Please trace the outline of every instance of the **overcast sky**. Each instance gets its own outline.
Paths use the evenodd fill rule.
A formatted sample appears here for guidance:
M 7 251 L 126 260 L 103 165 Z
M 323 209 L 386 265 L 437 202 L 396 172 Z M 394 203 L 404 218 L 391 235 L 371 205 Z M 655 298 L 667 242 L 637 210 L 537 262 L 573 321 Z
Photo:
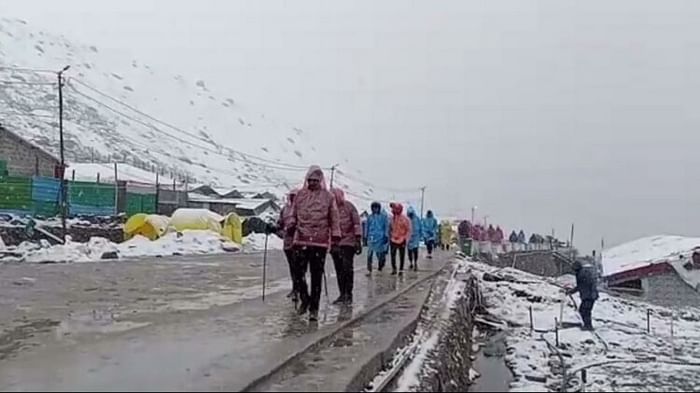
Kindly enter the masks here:
M 34 25 L 104 49 L 120 50 L 162 69 L 205 79 L 256 107 L 321 134 L 320 146 L 340 147 L 367 175 L 367 181 L 397 187 L 428 186 L 428 204 L 439 214 L 468 214 L 472 205 L 478 205 L 478 216 L 489 215 L 488 221 L 548 233 L 553 227 L 562 238 L 576 222 L 576 242 L 588 253 L 604 236 L 608 245 L 658 232 L 700 236 L 699 166 L 700 118 L 700 1 L 645 0 L 455 1 L 204 0 L 188 1 L 1 0 L 0 14 L 25 18 Z

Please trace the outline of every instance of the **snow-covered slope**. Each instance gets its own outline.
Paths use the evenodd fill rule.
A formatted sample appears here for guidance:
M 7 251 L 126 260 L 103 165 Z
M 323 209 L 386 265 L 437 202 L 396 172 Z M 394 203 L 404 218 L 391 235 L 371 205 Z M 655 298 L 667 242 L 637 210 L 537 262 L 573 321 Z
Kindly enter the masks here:
M 262 112 L 246 107 L 244 101 L 233 92 L 220 92 L 214 82 L 177 74 L 176 64 L 170 71 L 157 70 L 136 59 L 92 45 L 75 44 L 62 36 L 41 31 L 18 19 L 0 18 L 0 122 L 51 152 L 58 153 L 57 71 L 69 64 L 64 92 L 65 111 L 66 153 L 68 162 L 100 162 L 119 161 L 179 178 L 194 183 L 214 184 L 227 187 L 254 185 L 280 193 L 300 184 L 308 165 L 314 163 L 329 166 L 332 162 L 318 162 L 324 159 L 321 148 L 314 145 L 314 139 L 310 132 L 275 119 Z M 375 196 L 369 185 L 338 176 L 335 183 L 369 200 Z M 343 162 L 343 171 L 353 173 L 346 158 L 333 156 L 334 162 Z
M 677 236 L 661 235 L 638 239 L 603 251 L 602 257 L 603 273 L 607 276 L 652 264 L 666 261 L 675 256 L 684 255 L 688 259 L 692 250 L 697 247 L 700 247 L 700 238 L 693 238 Z

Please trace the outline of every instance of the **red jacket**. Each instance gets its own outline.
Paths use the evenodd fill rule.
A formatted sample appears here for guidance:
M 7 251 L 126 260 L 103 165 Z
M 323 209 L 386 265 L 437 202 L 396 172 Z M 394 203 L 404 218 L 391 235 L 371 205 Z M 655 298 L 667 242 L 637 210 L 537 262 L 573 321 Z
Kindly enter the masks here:
M 278 222 L 278 228 L 283 232 L 280 237 L 283 237 L 283 248 L 286 250 L 291 249 L 293 245 L 294 236 L 284 229 L 288 226 L 286 225 L 291 221 L 293 213 L 293 208 L 291 204 L 287 204 L 282 208 Z
M 331 189 L 336 199 L 339 215 L 339 225 L 341 234 L 341 238 L 337 245 L 342 246 L 355 246 L 362 235 L 362 226 L 358 212 L 355 206 L 350 202 L 345 200 L 343 191 L 339 189 Z
M 390 225 L 391 227 L 391 242 L 397 244 L 407 244 L 407 243 L 411 236 L 412 225 L 408 217 L 402 214 L 403 210 L 403 205 L 391 203 L 391 208 L 393 215 Z
M 307 175 L 307 180 L 312 175 L 321 178 L 321 187 L 316 190 L 310 190 L 307 185 L 296 194 L 293 206 L 293 213 L 286 228 L 294 232 L 294 246 L 312 246 L 329 248 L 331 244 L 331 237 L 341 237 L 339 222 L 339 215 L 335 197 L 326 189 L 322 171 L 319 167 L 311 167 Z

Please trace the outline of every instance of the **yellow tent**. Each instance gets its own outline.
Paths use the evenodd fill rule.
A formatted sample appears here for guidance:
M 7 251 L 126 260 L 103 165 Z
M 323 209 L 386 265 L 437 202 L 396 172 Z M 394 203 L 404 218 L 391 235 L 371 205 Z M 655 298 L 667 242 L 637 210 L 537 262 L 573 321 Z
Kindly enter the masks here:
M 168 225 L 168 218 L 163 216 L 155 215 L 150 215 L 139 213 L 129 218 L 125 224 L 123 229 L 126 239 L 129 239 L 137 235 L 143 236 L 151 240 L 156 240 L 166 232 Z
M 179 232 L 186 230 L 209 230 L 218 233 L 222 232 L 221 222 L 224 221 L 224 217 L 206 209 L 194 209 L 182 208 L 175 211 L 170 219 L 170 225 Z
M 232 212 L 225 217 L 221 234 L 228 239 L 229 239 L 238 244 L 242 244 L 242 222 L 239 216 L 234 212 Z

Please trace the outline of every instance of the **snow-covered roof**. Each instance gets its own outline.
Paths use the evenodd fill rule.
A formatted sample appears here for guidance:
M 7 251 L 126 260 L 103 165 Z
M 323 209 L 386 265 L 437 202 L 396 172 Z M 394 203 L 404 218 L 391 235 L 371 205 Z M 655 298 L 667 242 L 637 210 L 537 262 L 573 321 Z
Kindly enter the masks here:
M 260 199 L 238 198 L 218 198 L 213 196 L 209 196 L 192 192 L 188 193 L 188 199 L 193 202 L 208 203 L 230 204 L 236 206 L 236 208 L 253 210 L 257 209 L 261 206 L 270 202 L 270 199 Z
M 668 262 L 672 260 L 677 260 L 679 255 L 689 256 L 695 248 L 700 247 L 700 238 L 694 238 L 678 236 L 662 235 L 638 239 L 603 251 L 602 258 L 603 275 L 608 276 L 633 270 L 651 265 Z
M 92 182 L 96 181 L 98 173 L 100 176 L 100 182 L 109 183 L 114 181 L 114 163 L 71 163 L 68 170 L 65 173 L 65 179 L 71 180 L 75 171 L 75 181 L 88 181 Z M 125 181 L 150 184 L 156 184 L 156 174 L 133 166 L 128 164 L 117 163 L 117 177 L 119 181 Z M 164 176 L 159 176 L 159 184 L 171 185 L 174 179 Z

